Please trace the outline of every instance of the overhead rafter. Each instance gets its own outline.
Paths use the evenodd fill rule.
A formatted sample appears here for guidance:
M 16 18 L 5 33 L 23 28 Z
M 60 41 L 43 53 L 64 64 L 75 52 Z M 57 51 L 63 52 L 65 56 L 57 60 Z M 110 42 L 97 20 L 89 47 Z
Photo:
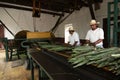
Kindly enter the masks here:
M 41 13 L 45 13 L 44 12 L 49 14 L 50 13 L 51 15 L 52 12 L 56 14 L 56 13 L 59 14 L 61 14 L 58 16 L 61 16 L 62 13 L 70 13 L 74 10 L 79 10 L 83 7 L 88 7 L 89 3 L 86 3 L 88 0 L 36 0 L 34 1 L 38 2 L 37 4 L 39 4 L 39 1 L 40 1 L 40 9 Z M 30 10 L 33 11 L 31 9 L 33 6 L 33 0 L 0 0 L 0 7 L 6 7 L 20 9 L 26 10 Z M 92 4 L 104 1 L 102 0 L 90 0 L 90 1 Z M 10 5 L 10 4 L 14 4 L 14 5 Z M 14 6 L 16 5 L 20 5 L 18 6 Z M 50 11 L 45 11 L 48 10 Z M 29 6 L 30 8 L 28 8 Z M 26 7 L 23 7 L 24 6 Z
M 29 11 L 33 11 L 33 8 L 29 6 L 27 6 L 15 4 L 3 2 L 0 2 L 0 7 L 11 8 L 23 10 Z M 62 13 L 48 10 L 42 9 L 41 8 L 41 13 L 49 14 L 53 15 L 62 16 L 60 15 L 64 16 Z

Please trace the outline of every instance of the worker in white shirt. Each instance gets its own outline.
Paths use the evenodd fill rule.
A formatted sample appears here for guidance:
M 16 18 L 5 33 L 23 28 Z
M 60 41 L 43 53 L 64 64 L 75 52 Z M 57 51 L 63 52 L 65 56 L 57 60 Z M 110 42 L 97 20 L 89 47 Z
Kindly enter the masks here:
M 86 39 L 86 43 L 89 44 L 94 45 L 92 46 L 103 48 L 103 45 L 104 33 L 103 29 L 98 27 L 98 24 L 100 24 L 100 22 L 98 22 L 95 20 L 91 20 L 90 23 L 91 29 L 88 31 L 85 39 Z
M 80 45 L 80 41 L 78 33 L 76 32 L 75 31 L 72 25 L 71 27 L 70 25 L 69 30 L 69 35 L 70 33 L 68 40 L 68 44 L 72 46 L 79 46 Z

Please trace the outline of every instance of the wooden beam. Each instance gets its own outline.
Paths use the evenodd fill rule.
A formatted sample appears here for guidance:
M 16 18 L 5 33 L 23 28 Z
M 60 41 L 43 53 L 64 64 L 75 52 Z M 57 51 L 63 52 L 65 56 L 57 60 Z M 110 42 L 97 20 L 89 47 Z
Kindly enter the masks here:
M 90 10 L 91 17 L 92 19 L 96 19 L 95 16 L 92 4 L 91 0 L 88 0 L 89 12 Z
M 49 38 L 47 39 L 51 38 L 51 32 L 27 32 L 27 39 L 37 39 L 42 38 L 40 39 L 45 38 Z

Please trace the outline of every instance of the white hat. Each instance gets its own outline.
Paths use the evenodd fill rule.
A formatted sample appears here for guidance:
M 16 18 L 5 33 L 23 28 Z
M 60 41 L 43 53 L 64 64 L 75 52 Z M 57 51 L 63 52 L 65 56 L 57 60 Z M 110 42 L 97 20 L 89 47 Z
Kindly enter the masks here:
M 90 25 L 96 24 L 100 24 L 100 22 L 98 22 L 95 20 L 91 20 L 90 23 Z
M 73 26 L 69 26 L 69 30 L 74 30 Z
M 71 22 L 70 24 L 66 24 L 65 27 L 68 27 L 68 30 L 74 30 L 73 25 Z

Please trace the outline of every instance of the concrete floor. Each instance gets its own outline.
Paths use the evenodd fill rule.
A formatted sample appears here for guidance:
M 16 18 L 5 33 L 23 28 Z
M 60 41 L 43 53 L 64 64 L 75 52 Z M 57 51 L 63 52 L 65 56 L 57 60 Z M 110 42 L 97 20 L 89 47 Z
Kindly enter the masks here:
M 24 65 L 19 66 L 12 68 L 11 65 L 13 61 L 10 61 L 6 62 L 5 59 L 5 50 L 0 50 L 0 80 L 31 80 L 31 74 L 30 70 L 26 70 Z M 35 80 L 38 80 L 37 74 L 37 70 L 35 70 Z

